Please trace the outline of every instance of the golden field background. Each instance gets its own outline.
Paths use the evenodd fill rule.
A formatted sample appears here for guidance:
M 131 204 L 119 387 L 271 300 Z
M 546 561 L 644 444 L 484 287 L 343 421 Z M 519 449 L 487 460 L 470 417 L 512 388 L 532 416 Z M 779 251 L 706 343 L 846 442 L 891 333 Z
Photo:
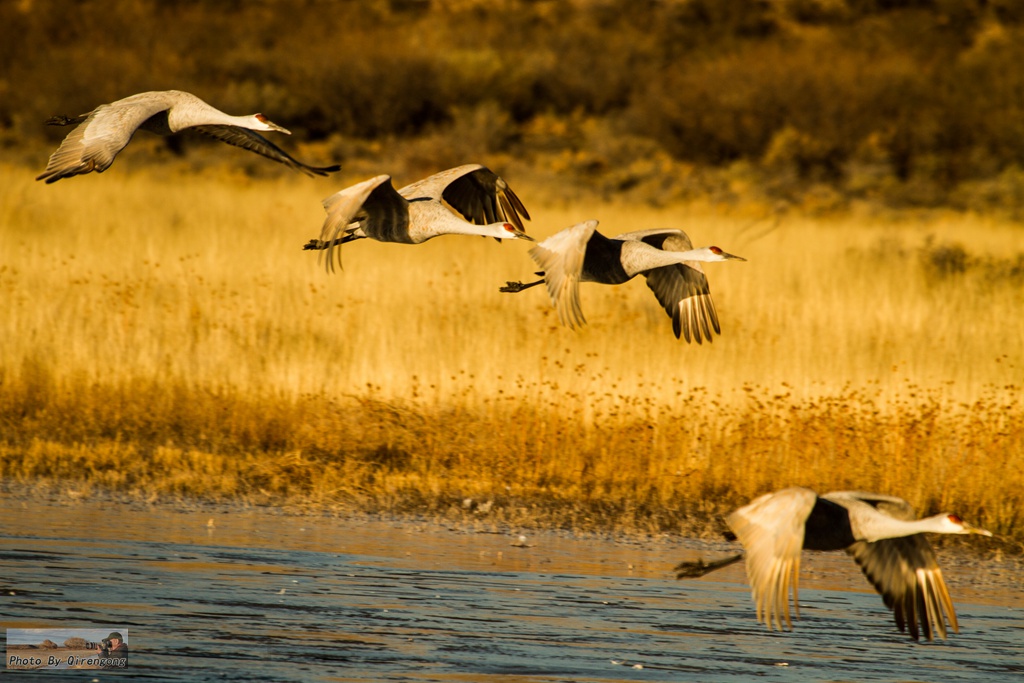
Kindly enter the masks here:
M 1024 213 L 1024 5 L 1014 0 L 774 0 L 539 0 L 258 0 L 251 2 L 131 0 L 14 0 L 0 3 L 0 485 L 9 488 L 51 487 L 75 496 L 114 493 L 144 500 L 203 499 L 474 520 L 477 524 L 712 533 L 716 514 L 772 488 L 802 483 L 820 489 L 858 488 L 903 495 L 925 513 L 950 509 L 1020 545 L 1024 485 L 1024 411 L 1018 398 L 1024 378 Z M 329 277 L 301 245 L 320 231 L 322 199 L 347 184 L 387 172 L 400 184 L 467 161 L 485 163 L 508 179 L 533 214 L 531 233 L 539 237 L 594 217 L 607 234 L 654 227 L 683 227 L 698 245 L 715 244 L 750 260 L 707 267 L 724 332 L 710 346 L 681 343 L 642 280 L 619 287 L 582 286 L 586 329 L 561 328 L 542 289 L 501 295 L 498 286 L 533 275 L 526 243 L 444 237 L 416 248 L 363 242 L 344 248 L 345 271 Z M 32 180 L 67 130 L 40 125 L 49 115 L 78 113 L 136 92 L 171 88 L 191 91 L 229 113 L 262 112 L 295 134 L 273 140 L 309 164 L 343 163 L 342 174 L 310 180 L 259 157 L 192 134 L 162 140 L 140 133 L 108 172 L 45 186 Z
M 538 238 L 595 216 L 607 234 L 660 226 L 684 228 L 697 245 L 715 244 L 749 261 L 706 266 L 724 331 L 712 344 L 688 345 L 673 338 L 670 322 L 640 279 L 619 287 L 581 286 L 588 326 L 577 332 L 561 327 L 542 288 L 512 295 L 497 292 L 504 282 L 533 276 L 527 243 L 448 237 L 414 247 L 361 241 L 343 248 L 344 271 L 329 276 L 302 244 L 320 231 L 322 197 L 376 172 L 356 165 L 329 179 L 257 178 L 174 163 L 140 166 L 151 151 L 141 137 L 107 172 L 44 186 L 29 167 L 0 164 L 0 339 L 0 476 L 6 487 L 48 484 L 80 495 L 110 491 L 146 500 L 193 498 L 475 519 L 481 524 L 710 533 L 717 513 L 772 488 L 801 484 L 824 490 L 854 488 L 903 495 L 923 513 L 951 510 L 1019 544 L 1024 503 L 1024 413 L 1019 398 L 1024 361 L 1024 262 L 1019 224 L 965 213 L 850 212 L 813 218 L 749 205 L 730 208 L 699 203 L 661 207 L 553 197 L 543 181 L 499 167 L 534 217 L 527 229 Z

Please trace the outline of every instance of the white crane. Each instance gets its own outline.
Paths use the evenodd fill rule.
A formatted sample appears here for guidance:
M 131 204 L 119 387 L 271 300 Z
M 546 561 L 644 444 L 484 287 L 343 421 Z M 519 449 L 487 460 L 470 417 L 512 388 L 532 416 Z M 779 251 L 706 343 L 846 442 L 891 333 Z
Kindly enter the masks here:
M 596 231 L 598 220 L 589 220 L 561 231 L 533 247 L 529 254 L 542 270 L 543 279 L 531 283 L 507 282 L 501 292 L 518 292 L 544 282 L 562 323 L 572 328 L 585 324 L 579 298 L 579 282 L 590 282 L 614 285 L 625 283 L 640 273 L 646 275 L 647 284 L 673 321 L 673 329 L 676 339 L 682 334 L 686 341 L 712 341 L 711 331 L 722 333 L 706 277 L 699 263 L 746 259 L 725 252 L 715 246 L 693 249 L 690 239 L 683 231 L 675 229 L 657 229 L 632 232 L 609 238 Z
M 418 244 L 443 234 L 458 234 L 532 240 L 523 229 L 523 219 L 529 220 L 528 212 L 504 179 L 482 165 L 468 164 L 437 173 L 395 191 L 389 175 L 380 175 L 339 191 L 322 202 L 327 213 L 319 239 L 311 239 L 303 248 L 309 250 L 327 250 L 326 268 L 333 270 L 335 247 L 354 240 L 368 238 L 384 242 Z
M 790 586 L 797 618 L 799 614 L 798 583 L 801 550 L 847 550 L 892 611 L 900 632 L 908 630 L 915 641 L 922 632 L 928 641 L 935 635 L 947 638 L 946 621 L 958 633 L 958 624 L 948 589 L 925 533 L 993 535 L 988 531 L 966 523 L 958 515 L 944 513 L 916 520 L 912 508 L 904 499 L 886 495 L 851 491 L 833 492 L 820 496 L 806 488 L 794 487 L 763 495 L 727 516 L 726 522 L 746 551 L 746 567 L 758 618 L 770 629 L 792 628 L 789 609 Z M 699 577 L 743 558 L 742 554 L 711 562 L 684 562 L 676 567 L 677 578 Z
M 49 125 L 77 125 L 50 157 L 46 169 L 37 179 L 52 183 L 67 177 L 106 170 L 139 129 L 162 135 L 170 135 L 190 127 L 225 142 L 254 152 L 309 175 L 324 175 L 339 170 L 340 166 L 314 167 L 298 161 L 256 131 L 275 131 L 290 135 L 288 130 L 270 121 L 260 113 L 246 116 L 232 116 L 218 110 L 191 93 L 172 90 L 139 93 L 98 107 L 90 112 L 74 117 L 56 116 L 45 121 Z

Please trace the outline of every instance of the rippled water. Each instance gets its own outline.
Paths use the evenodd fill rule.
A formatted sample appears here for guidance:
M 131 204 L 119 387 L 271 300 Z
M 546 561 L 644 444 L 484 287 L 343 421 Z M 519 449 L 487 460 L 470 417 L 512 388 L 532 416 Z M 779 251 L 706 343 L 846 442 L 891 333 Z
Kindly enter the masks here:
M 818 555 L 806 563 L 801 592 L 801 618 L 794 633 L 770 633 L 756 621 L 740 563 L 702 580 L 678 582 L 670 574 L 674 562 L 727 549 L 691 541 L 618 542 L 547 534 L 530 535 L 527 547 L 514 547 L 512 536 L 451 530 L 435 525 L 290 516 L 257 510 L 188 512 L 102 503 L 57 504 L 0 496 L 0 610 L 3 628 L 87 627 L 115 624 L 127 628 L 132 679 L 190 681 L 249 679 L 268 681 L 822 681 L 1019 681 L 1024 673 L 1024 595 L 1018 563 L 946 567 L 962 629 L 948 641 L 917 645 L 896 630 L 888 611 L 843 554 Z M 62 672 L 18 674 L 63 681 L 124 678 L 116 672 Z

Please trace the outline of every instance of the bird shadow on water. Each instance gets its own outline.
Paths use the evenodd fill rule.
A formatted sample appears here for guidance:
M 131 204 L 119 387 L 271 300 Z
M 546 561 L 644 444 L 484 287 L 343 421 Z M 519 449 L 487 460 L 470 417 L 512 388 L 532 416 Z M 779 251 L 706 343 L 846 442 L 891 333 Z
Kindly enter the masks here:
M 5 628 L 82 627 L 117 623 L 128 630 L 131 677 L 147 680 L 202 681 L 247 677 L 270 681 L 365 681 L 388 680 L 472 681 L 687 681 L 798 680 L 919 681 L 1017 680 L 1024 671 L 1024 610 L 1020 596 L 1004 605 L 957 601 L 962 633 L 930 643 L 914 643 L 894 627 L 890 614 L 865 584 L 861 592 L 801 586 L 800 618 L 792 632 L 770 632 L 757 622 L 740 565 L 712 580 L 676 581 L 670 577 L 674 559 L 687 550 L 685 542 L 647 545 L 542 533 L 516 548 L 507 535 L 469 533 L 406 523 L 292 517 L 238 510 L 206 521 L 210 515 L 83 505 L 75 509 L 40 503 L 14 505 L 0 496 L 0 610 Z M 812 573 L 844 572 L 862 581 L 845 557 Z M 51 674 L 64 682 L 95 673 L 63 671 Z

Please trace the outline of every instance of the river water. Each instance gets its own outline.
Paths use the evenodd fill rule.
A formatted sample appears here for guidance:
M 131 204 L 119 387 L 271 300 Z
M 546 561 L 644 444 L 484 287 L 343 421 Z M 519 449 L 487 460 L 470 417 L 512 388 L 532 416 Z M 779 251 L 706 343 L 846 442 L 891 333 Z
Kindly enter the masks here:
M 427 523 L 294 515 L 271 509 L 218 508 L 190 509 L 105 502 L 50 501 L 0 493 L 0 626 L 7 628 L 123 628 L 130 648 L 129 671 L 6 672 L 34 680 L 126 680 L 178 681 L 598 681 L 1024 681 L 1024 586 L 1020 560 L 962 561 L 941 553 L 962 630 L 947 641 L 915 643 L 896 629 L 890 614 L 851 561 L 842 553 L 807 555 L 801 580 L 800 619 L 792 633 L 769 632 L 756 621 L 741 563 L 699 580 L 676 581 L 670 571 L 676 562 L 728 552 L 727 544 L 666 537 L 640 540 L 582 537 L 561 533 L 505 534 Z

